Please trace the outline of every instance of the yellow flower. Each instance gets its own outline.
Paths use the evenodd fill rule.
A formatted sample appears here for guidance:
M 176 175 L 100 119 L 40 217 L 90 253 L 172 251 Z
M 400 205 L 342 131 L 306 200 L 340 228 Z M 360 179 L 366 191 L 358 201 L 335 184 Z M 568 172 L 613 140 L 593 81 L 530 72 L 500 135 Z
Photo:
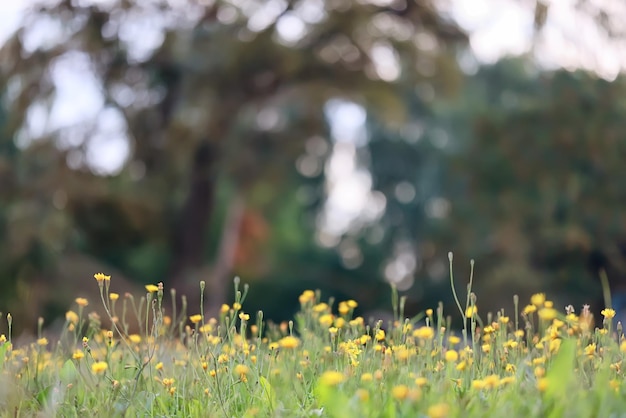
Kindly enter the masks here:
M 475 306 L 469 306 L 466 310 L 465 314 L 466 318 L 472 318 L 473 316 L 477 315 L 478 309 L 477 311 L 477 306 L 473 305 Z
M 417 377 L 415 380 L 415 382 L 416 386 L 421 387 L 426 386 L 424 385 L 428 384 L 428 379 L 424 377 Z
M 315 297 L 315 293 L 311 290 L 305 290 L 299 297 L 299 301 L 301 304 L 305 304 L 309 302 L 314 301 Z
M 158 362 L 155 367 L 156 370 L 158 371 L 163 369 L 163 364 L 162 362 Z
M 108 364 L 107 363 L 103 361 L 98 361 L 100 362 L 95 362 L 91 367 L 93 373 L 97 374 L 101 374 L 105 372 L 108 368 Z
M 349 321 L 350 326 L 356 327 L 361 326 L 363 326 L 364 322 L 363 318 L 362 317 L 358 317 Z
M 340 302 L 338 308 L 338 310 L 341 315 L 345 315 L 349 313 L 350 309 L 346 302 Z
M 325 311 L 329 309 L 329 307 L 327 303 L 321 302 L 313 307 L 313 311 L 316 312 L 320 313 Z
M 329 327 L 333 324 L 334 319 L 332 314 L 325 314 L 319 317 L 319 323 L 324 326 Z
M 507 376 L 501 379 L 500 378 L 499 386 L 503 386 L 509 384 L 514 383 L 516 379 L 515 380 L 515 376 Z
M 146 291 L 150 293 L 153 293 L 158 291 L 158 287 L 156 285 L 152 284 L 146 284 L 145 287 Z
M 434 337 L 435 333 L 433 328 L 426 326 L 422 326 L 414 331 L 412 335 L 417 338 L 428 340 L 432 339 Z
M 453 335 L 452 335 L 448 337 L 448 340 L 449 344 L 453 346 L 460 343 L 461 340 L 460 337 Z
M 75 301 L 78 306 L 82 307 L 86 307 L 88 304 L 88 300 L 85 298 L 76 298 Z
M 223 314 L 228 312 L 230 309 L 229 305 L 225 304 L 222 304 L 221 309 L 220 307 L 220 312 Z
M 98 283 L 101 283 L 105 281 L 110 281 L 111 276 L 106 275 L 103 273 L 98 273 L 94 274 L 94 277 Z
M 233 309 L 236 310 L 236 311 L 241 309 L 242 305 L 240 303 L 236 302 L 234 303 L 233 304 Z
M 77 324 L 79 319 L 78 315 L 73 311 L 72 312 L 71 310 L 66 312 L 66 321 L 73 324 Z
M 394 399 L 398 400 L 402 400 L 406 399 L 409 393 L 409 388 L 405 385 L 399 385 L 392 388 L 392 395 Z
M 246 375 L 249 373 L 249 369 L 246 365 L 240 364 L 239 364 L 235 366 L 234 370 L 237 375 Z
M 481 380 L 473 380 L 471 384 L 472 389 L 479 390 L 484 389 L 486 384 L 485 385 L 485 381 Z
M 616 314 L 615 310 L 610 308 L 606 308 L 601 311 L 601 313 L 606 319 L 610 319 L 614 318 Z
M 119 299 L 119 294 L 111 292 L 109 295 L 109 297 L 111 301 L 115 301 Z
M 250 319 L 250 315 L 242 312 L 238 314 L 240 315 L 239 316 L 240 320 L 244 321 L 248 321 Z
M 291 336 L 287 336 L 279 340 L 278 344 L 283 348 L 293 349 L 298 347 L 300 343 L 299 339 L 295 337 Z
M 137 334 L 132 334 L 128 336 L 129 340 L 133 343 L 137 344 L 141 342 L 141 336 Z
M 432 317 L 433 313 L 433 309 L 429 309 L 431 308 L 427 309 L 426 310 L 425 312 L 428 317 Z
M 525 306 L 522 312 L 527 315 L 529 314 L 537 311 L 537 307 L 534 305 L 529 305 Z
M 190 321 L 194 324 L 199 323 L 202 319 L 202 315 L 198 314 L 196 314 L 189 317 Z
M 361 376 L 361 381 L 364 382 L 369 382 L 373 380 L 373 375 L 370 373 L 363 373 Z
M 84 352 L 81 350 L 75 350 L 72 355 L 72 358 L 75 360 L 79 360 L 83 358 L 84 356 Z
M 385 339 L 385 331 L 381 329 L 380 329 L 376 331 L 375 338 L 377 341 L 381 341 Z
M 596 344 L 594 343 L 590 343 L 592 344 L 587 345 L 584 350 L 584 354 L 588 356 L 592 356 L 595 354 L 596 350 Z
M 540 392 L 544 392 L 548 387 L 548 382 L 547 378 L 540 378 L 537 382 L 537 388 Z
M 455 362 L 458 360 L 459 356 L 457 351 L 453 350 L 447 350 L 445 354 L 445 360 L 448 362 Z
M 325 371 L 321 376 L 319 380 L 321 384 L 328 386 L 335 386 L 341 383 L 345 380 L 345 376 L 341 372 L 335 371 Z
M 537 366 L 534 370 L 534 375 L 539 378 L 545 376 L 545 370 L 543 367 Z
M 546 295 L 543 293 L 536 293 L 531 296 L 531 304 L 539 308 L 543 306 L 545 301 L 546 301 Z
M 552 308 L 543 308 L 538 311 L 538 314 L 539 318 L 545 321 L 550 321 L 554 319 L 556 317 L 557 313 L 556 309 Z
M 550 353 L 556 353 L 560 348 L 562 339 L 554 339 L 549 342 L 549 349 Z
M 450 408 L 447 404 L 443 403 L 441 403 L 430 406 L 427 411 L 427 414 L 429 418 L 444 418 L 448 416 L 449 414 Z
M 356 308 L 358 305 L 358 303 L 354 300 L 351 299 L 351 300 L 346 301 L 346 304 L 352 309 Z
M 37 340 L 37 344 L 40 346 L 44 346 L 48 345 L 48 341 L 47 338 L 44 337 Z
M 517 341 L 510 339 L 509 339 L 502 345 L 506 348 L 508 348 L 515 349 L 518 345 L 519 344 Z
M 365 402 L 369 400 L 370 396 L 368 391 L 364 389 L 358 389 L 356 392 L 356 396 L 358 397 L 360 401 Z

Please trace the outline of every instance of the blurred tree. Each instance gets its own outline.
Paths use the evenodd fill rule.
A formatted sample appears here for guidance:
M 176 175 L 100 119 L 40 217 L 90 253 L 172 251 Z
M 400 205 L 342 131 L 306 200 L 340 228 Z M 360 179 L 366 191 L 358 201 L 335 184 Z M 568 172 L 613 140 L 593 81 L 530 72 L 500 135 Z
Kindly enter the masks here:
M 517 292 L 524 297 L 535 291 L 547 291 L 556 297 L 559 305 L 593 303 L 596 309 L 601 307 L 600 269 L 606 269 L 614 292 L 622 292 L 626 286 L 626 223 L 622 207 L 626 197 L 626 189 L 620 180 L 626 173 L 622 162 L 626 159 L 626 133 L 622 122 L 626 116 L 626 80 L 622 77 L 611 83 L 584 72 L 539 72 L 527 61 L 518 58 L 482 68 L 468 83 L 464 100 L 454 105 L 455 109 L 470 109 L 473 129 L 464 131 L 458 127 L 467 127 L 466 116 L 456 119 L 459 123 L 449 125 L 459 151 L 451 180 L 448 199 L 452 201 L 449 226 L 455 233 L 456 244 L 447 243 L 465 258 L 476 258 L 478 267 L 478 293 L 494 309 L 502 305 L 497 296 Z
M 466 41 L 464 34 L 429 1 L 387 2 L 301 1 L 192 1 L 100 2 L 62 0 L 36 6 L 27 14 L 20 30 L 2 47 L 0 75 L 8 108 L 2 148 L 6 175 L 15 185 L 14 189 L 3 189 L 4 212 L 9 248 L 5 266 L 12 266 L 0 276 L 3 289 L 15 288 L 16 266 L 27 259 L 30 273 L 23 283 L 31 283 L 32 276 L 53 276 L 51 266 L 36 263 L 66 263 L 64 254 L 87 254 L 109 272 L 113 268 L 151 283 L 162 279 L 188 294 L 200 279 L 208 280 L 210 306 L 214 308 L 225 300 L 225 280 L 237 263 L 258 265 L 253 254 L 267 237 L 267 219 L 283 192 L 298 183 L 294 164 L 309 137 L 329 137 L 324 107 L 329 98 L 342 97 L 358 102 L 387 120 L 402 120 L 405 112 L 398 93 L 425 79 L 444 91 L 451 91 L 460 82 L 454 51 Z M 88 117 L 70 117 L 71 123 L 62 123 L 57 101 L 63 94 L 58 84 L 63 75 L 75 79 L 74 94 L 93 85 L 99 109 Z M 108 164 L 101 144 L 115 140 L 128 155 L 119 167 Z M 83 270 L 68 275 L 89 281 Z M 317 174 L 316 191 L 322 192 L 321 172 Z M 226 218 L 226 229 L 215 228 Z
M 389 258 L 380 261 L 389 280 L 408 290 L 408 306 L 414 310 L 435 306 L 437 300 L 445 301 L 448 313 L 454 308 L 449 288 L 447 251 L 455 252 L 455 271 L 458 283 L 466 283 L 469 272 L 469 259 L 476 259 L 475 288 L 484 311 L 506 307 L 512 312 L 512 295 L 517 292 L 524 302 L 532 293 L 543 291 L 550 293 L 559 305 L 591 303 L 598 309 L 603 304 L 598 274 L 600 269 L 607 270 L 614 294 L 622 294 L 626 286 L 626 220 L 622 212 L 626 189 L 619 180 L 625 174 L 622 162 L 626 157 L 626 132 L 621 125 L 624 118 L 626 79 L 608 82 L 585 72 L 539 71 L 527 57 L 503 60 L 494 65 L 481 67 L 475 75 L 468 78 L 460 95 L 452 100 L 439 100 L 429 107 L 424 95 L 405 95 L 409 119 L 396 130 L 370 116 L 368 153 L 374 188 L 385 195 L 386 207 L 381 222 L 385 232 L 379 243 Z

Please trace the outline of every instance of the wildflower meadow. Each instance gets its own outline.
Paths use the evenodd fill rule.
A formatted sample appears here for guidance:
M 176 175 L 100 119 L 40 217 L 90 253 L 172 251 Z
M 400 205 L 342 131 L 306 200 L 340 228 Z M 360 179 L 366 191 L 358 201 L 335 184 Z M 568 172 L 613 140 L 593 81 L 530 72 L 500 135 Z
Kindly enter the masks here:
M 626 346 L 621 324 L 612 322 L 615 314 L 607 291 L 607 306 L 595 321 L 589 307 L 556 307 L 544 293 L 536 294 L 527 302 L 514 297 L 515 312 L 481 313 L 479 296 L 472 294 L 473 275 L 460 293 L 451 274 L 451 288 L 459 311 L 444 313 L 440 303 L 413 318 L 404 317 L 405 299 L 394 290 L 391 305 L 394 320 L 386 324 L 354 315 L 358 301 L 325 299 L 319 292 L 305 290 L 299 298 L 301 308 L 293 320 L 279 324 L 265 323 L 262 312 L 246 312 L 245 301 L 249 288 L 235 279 L 235 298 L 230 305 L 223 305 L 218 318 L 206 317 L 201 307 L 177 306 L 178 295 L 161 284 L 146 286 L 146 294 L 140 297 L 115 294 L 115 278 L 97 272 L 93 286 L 99 286 L 101 301 L 78 298 L 68 311 L 61 336 L 48 339 L 42 318 L 37 339 L 31 345 L 17 346 L 12 343 L 11 326 L 20 319 L 5 314 L 9 332 L 0 336 L 0 416 L 118 417 L 390 417 L 614 417 L 626 415 L 626 400 L 622 367 Z M 106 319 L 89 310 L 95 303 L 102 303 Z M 451 328 L 452 318 L 463 318 L 460 330 Z M 203 296 L 205 284 L 201 282 L 198 290 Z

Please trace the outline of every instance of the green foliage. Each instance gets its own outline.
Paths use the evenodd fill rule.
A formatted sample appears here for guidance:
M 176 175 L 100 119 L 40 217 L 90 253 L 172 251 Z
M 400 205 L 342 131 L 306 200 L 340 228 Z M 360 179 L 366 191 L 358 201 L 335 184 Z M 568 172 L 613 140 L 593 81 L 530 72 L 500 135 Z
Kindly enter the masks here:
M 4 367 L 0 367 L 0 409 L 26 415 L 45 414 L 69 416 L 131 416 L 352 417 L 425 417 L 538 416 L 558 417 L 618 414 L 624 407 L 624 383 L 621 365 L 626 355 L 626 342 L 620 328 L 616 335 L 610 331 L 615 312 L 605 308 L 602 328 L 589 329 L 589 311 L 558 313 L 543 294 L 534 295 L 521 316 L 509 317 L 502 311 L 489 323 L 484 316 L 471 314 L 471 337 L 467 346 L 452 328 L 441 326 L 447 322 L 445 311 L 426 311 L 424 323 L 403 318 L 401 301 L 391 300 L 399 320 L 381 321 L 370 327 L 354 311 L 357 301 L 321 302 L 320 292 L 306 291 L 299 296 L 300 309 L 293 324 L 278 327 L 262 321 L 262 312 L 254 322 L 246 311 L 247 285 L 241 293 L 236 281 L 234 302 L 213 319 L 202 314 L 167 316 L 161 307 L 169 299 L 161 288 L 138 299 L 140 307 L 155 299 L 153 310 L 128 310 L 109 327 L 103 329 L 93 316 L 87 320 L 79 314 L 68 316 L 58 342 L 51 343 L 41 334 L 35 343 L 12 347 L 3 334 L 0 352 Z M 99 288 L 108 320 L 115 316 L 117 298 L 108 296 L 117 283 L 100 275 Z M 147 329 L 131 335 L 126 323 L 146 323 Z

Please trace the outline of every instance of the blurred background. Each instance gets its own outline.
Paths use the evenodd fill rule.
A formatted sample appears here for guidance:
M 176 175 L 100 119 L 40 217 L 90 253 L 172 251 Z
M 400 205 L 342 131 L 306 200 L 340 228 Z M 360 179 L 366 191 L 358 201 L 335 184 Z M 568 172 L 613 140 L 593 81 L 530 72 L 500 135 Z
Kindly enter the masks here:
M 15 329 L 34 330 L 37 317 L 62 317 L 77 295 L 89 298 L 91 309 L 99 299 L 94 272 L 111 273 L 113 291 L 144 293 L 143 284 L 160 282 L 190 297 L 190 315 L 199 311 L 199 280 L 207 281 L 207 309 L 211 312 L 232 297 L 232 279 L 237 274 L 251 289 L 245 309 L 276 321 L 289 318 L 298 307 L 297 297 L 305 288 L 320 289 L 325 297 L 357 299 L 361 315 L 379 314 L 390 308 L 390 282 L 406 296 L 409 315 L 442 303 L 453 314 L 447 252 L 454 252 L 455 278 L 463 295 L 471 258 L 476 261 L 475 284 L 480 312 L 511 306 L 514 293 L 524 302 L 531 293 L 545 291 L 557 306 L 591 304 L 596 311 L 603 307 L 598 271 L 606 270 L 617 309 L 626 294 L 626 107 L 626 2 L 615 0 L 34 0 L 0 3 L 0 311 L 13 313 Z

